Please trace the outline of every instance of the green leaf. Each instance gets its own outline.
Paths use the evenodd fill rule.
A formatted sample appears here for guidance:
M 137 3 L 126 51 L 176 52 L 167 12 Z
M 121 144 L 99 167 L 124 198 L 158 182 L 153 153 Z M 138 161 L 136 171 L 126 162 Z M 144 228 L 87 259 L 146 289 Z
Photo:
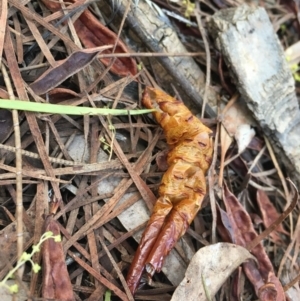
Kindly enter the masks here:
M 105 301 L 111 301 L 111 291 L 109 290 L 108 289 L 105 293 Z
M 7 109 L 12 109 L 28 111 L 44 113 L 57 114 L 80 115 L 129 115 L 127 114 L 134 115 L 145 114 L 155 111 L 153 110 L 145 109 L 137 110 L 115 109 L 92 108 L 88 107 L 82 107 L 66 105 L 62 105 L 45 103 L 40 103 L 25 101 L 18 100 L 0 99 L 0 108 Z

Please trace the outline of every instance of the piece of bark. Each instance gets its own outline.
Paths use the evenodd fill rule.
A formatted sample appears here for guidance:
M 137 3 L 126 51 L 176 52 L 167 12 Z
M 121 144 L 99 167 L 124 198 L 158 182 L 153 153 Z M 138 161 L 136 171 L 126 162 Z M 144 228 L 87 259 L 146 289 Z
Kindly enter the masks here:
M 147 47 L 151 52 L 158 53 L 184 53 L 188 52 L 180 40 L 174 28 L 162 11 L 158 12 L 154 7 L 154 3 L 150 6 L 149 1 L 141 0 L 132 3 L 126 21 L 130 28 L 140 40 L 142 45 Z M 168 88 L 172 91 L 171 84 L 174 85 L 184 99 L 187 106 L 195 112 L 199 112 L 202 105 L 202 98 L 204 93 L 205 83 L 205 75 L 196 63 L 192 57 L 164 57 L 151 58 L 151 61 L 159 62 L 162 67 L 155 75 L 159 80 L 167 84 Z M 211 88 L 209 88 L 208 99 L 205 112 L 208 116 L 212 117 L 216 115 L 211 106 L 216 106 L 216 92 Z M 123 16 L 127 4 L 127 0 L 120 0 L 118 4 L 118 13 Z M 110 7 L 114 7 L 114 0 L 109 1 Z
M 219 11 L 210 19 L 209 30 L 216 40 L 216 45 L 222 53 L 235 81 L 237 88 L 267 137 L 271 140 L 274 148 L 282 162 L 288 170 L 289 175 L 299 186 L 300 182 L 300 134 L 299 130 L 300 122 L 300 114 L 299 107 L 295 92 L 294 80 L 286 60 L 279 40 L 264 8 L 251 7 L 244 5 L 239 7 Z

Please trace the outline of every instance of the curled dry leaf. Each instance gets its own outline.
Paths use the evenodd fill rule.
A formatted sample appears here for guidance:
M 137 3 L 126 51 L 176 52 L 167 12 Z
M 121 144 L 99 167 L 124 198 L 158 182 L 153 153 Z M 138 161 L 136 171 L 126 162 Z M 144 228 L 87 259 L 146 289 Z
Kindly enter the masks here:
M 185 277 L 174 293 L 171 301 L 194 300 L 202 301 L 211 300 L 226 280 L 239 265 L 251 258 L 254 258 L 247 249 L 243 248 L 243 247 L 228 243 L 219 243 L 208 246 L 202 248 L 195 254 L 190 263 L 185 274 Z M 206 297 L 208 293 L 210 297 Z
M 51 238 L 46 240 L 43 244 L 43 274 L 42 293 L 42 297 L 46 299 L 56 299 L 64 301 L 75 301 L 72 285 L 69 276 L 65 261 L 65 258 L 61 242 L 56 242 Z M 45 232 L 50 231 L 55 235 L 59 235 L 60 233 L 59 227 L 56 220 L 53 219 L 53 215 L 49 215 L 46 219 L 45 224 Z
M 253 260 L 243 264 L 243 268 L 246 275 L 254 287 L 257 295 L 261 301 L 285 301 L 286 299 L 282 286 L 279 280 L 275 275 L 272 264 L 261 243 L 260 243 L 250 250 L 257 260 L 257 265 Z M 257 234 L 253 226 L 249 215 L 235 196 L 231 193 L 226 185 L 224 185 L 223 194 L 223 200 L 225 204 L 228 218 L 231 222 L 230 229 L 230 234 L 231 232 L 233 242 L 244 247 L 250 242 L 254 240 L 257 236 Z
M 58 85 L 64 81 L 69 77 L 81 70 L 93 61 L 98 54 L 106 49 L 113 47 L 111 46 L 103 46 L 99 47 L 90 49 L 84 49 L 73 53 L 67 58 L 63 60 L 58 61 L 56 66 L 49 69 L 44 73 L 34 82 L 29 87 L 38 95 L 43 94 L 54 88 Z
M 87 48 L 92 48 L 101 46 L 106 45 L 114 45 L 117 40 L 117 35 L 106 27 L 87 9 L 86 9 L 74 23 L 74 26 L 77 34 L 83 45 Z M 136 62 L 132 58 L 128 57 L 126 58 L 116 58 L 113 64 L 110 69 L 110 71 L 120 76 L 126 76 L 129 74 L 135 75 L 137 72 Z M 53 12 L 63 9 L 58 1 L 42 0 L 46 7 Z M 128 49 L 122 41 L 119 40 L 115 49 L 115 53 L 127 53 Z M 110 58 L 101 58 L 102 63 L 107 66 L 109 65 L 112 59 Z M 111 53 L 111 50 L 105 50 L 104 53 Z M 75 3 L 77 0 L 65 1 L 68 2 Z
M 211 135 L 212 131 L 193 115 L 183 103 L 157 89 L 146 87 L 143 98 L 143 104 L 148 108 L 156 108 L 153 114 L 158 123 L 162 126 L 170 149 L 167 160 L 169 166 L 163 177 L 159 190 L 159 197 L 156 203 L 151 216 L 144 233 L 127 276 L 127 283 L 132 293 L 134 293 L 139 283 L 144 267 L 150 279 L 156 271 L 160 272 L 162 268 L 164 260 L 174 246 L 177 241 L 186 231 L 188 227 L 201 207 L 206 191 L 206 184 L 205 175 L 211 163 L 212 158 L 213 146 Z

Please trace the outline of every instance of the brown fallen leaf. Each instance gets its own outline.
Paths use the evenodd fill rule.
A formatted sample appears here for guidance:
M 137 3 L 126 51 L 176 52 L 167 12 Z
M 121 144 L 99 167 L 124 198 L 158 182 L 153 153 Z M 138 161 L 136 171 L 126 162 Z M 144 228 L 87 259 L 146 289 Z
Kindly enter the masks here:
M 183 280 L 177 288 L 174 293 L 171 301 L 194 300 L 202 301 L 211 300 L 220 288 L 222 285 L 237 267 L 250 258 L 254 259 L 254 257 L 244 248 L 240 246 L 228 243 L 219 243 L 201 248 L 193 257 L 188 267 Z M 227 257 L 229 253 L 231 257 Z
M 65 257 L 62 246 L 62 242 L 55 242 L 53 238 L 51 238 L 46 240 L 43 244 L 43 274 L 42 293 L 42 297 L 46 299 L 56 299 L 64 301 L 71 301 L 75 300 L 73 292 L 73 288 L 71 283 L 65 261 Z M 50 231 L 55 235 L 59 235 L 60 233 L 59 227 L 56 220 L 54 220 L 53 215 L 49 215 L 45 221 L 45 232 Z
M 272 264 L 261 243 L 259 243 L 253 248 L 251 248 L 251 252 L 257 260 L 258 264 L 256 264 L 253 260 L 243 264 L 244 271 L 247 277 L 254 287 L 257 295 L 261 301 L 285 301 L 286 299 L 282 286 L 278 278 L 276 276 Z M 235 196 L 231 193 L 226 185 L 224 185 L 223 192 L 223 200 L 225 204 L 228 218 L 231 222 L 230 229 L 230 233 L 233 234 L 232 240 L 237 244 L 245 247 L 258 236 L 253 226 L 249 215 Z
M 77 34 L 83 45 L 87 48 L 92 48 L 101 46 L 106 45 L 114 45 L 117 40 L 117 35 L 109 29 L 102 24 L 87 8 L 74 23 L 74 26 Z M 110 71 L 120 76 L 126 76 L 129 74 L 135 75 L 137 73 L 137 69 L 135 60 L 129 57 L 125 58 L 115 58 L 113 63 L 110 69 Z M 46 0 L 42 0 L 46 7 L 53 12 L 55 12 L 62 9 L 60 3 L 57 1 Z M 128 51 L 127 47 L 122 41 L 118 40 L 115 50 L 115 53 L 127 53 Z M 107 66 L 111 63 L 112 59 L 110 58 L 100 58 L 102 63 Z M 66 1 L 66 2 L 73 3 L 80 2 L 75 0 Z M 105 50 L 104 53 L 111 53 L 111 50 Z
M 113 46 L 110 45 L 88 49 L 84 49 L 80 51 L 75 52 L 65 59 L 57 62 L 57 65 L 54 67 L 49 69 L 44 73 L 34 82 L 29 87 L 38 95 L 43 94 L 54 88 L 65 80 L 69 77 L 76 73 L 91 63 L 96 57 L 99 53 L 107 49 L 111 48 Z

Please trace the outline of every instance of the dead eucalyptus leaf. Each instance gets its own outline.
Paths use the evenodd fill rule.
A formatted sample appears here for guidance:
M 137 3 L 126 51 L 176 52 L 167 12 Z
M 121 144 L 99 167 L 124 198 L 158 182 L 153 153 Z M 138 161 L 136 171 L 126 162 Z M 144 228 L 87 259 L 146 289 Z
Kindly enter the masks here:
M 255 259 L 245 248 L 229 243 L 218 243 L 216 244 L 204 247 L 195 254 L 190 263 L 185 274 L 185 277 L 175 291 L 171 300 L 172 301 L 193 300 L 204 301 L 208 300 L 214 296 L 226 280 L 238 266 L 249 259 Z
M 226 209 L 228 217 L 231 222 L 230 232 L 234 234 L 233 241 L 239 245 L 247 247 L 255 257 L 257 260 L 258 264 L 255 264 L 252 260 L 243 264 L 243 269 L 248 279 L 253 285 L 257 295 L 261 301 L 284 301 L 286 300 L 283 288 L 279 280 L 275 275 L 274 269 L 270 259 L 261 242 L 251 247 L 251 243 L 258 237 L 258 235 L 254 228 L 250 217 L 248 213 L 244 208 L 239 201 L 231 192 L 225 184 L 223 190 L 223 199 Z M 297 200 L 297 195 L 294 201 L 295 203 Z
M 118 38 L 117 34 L 112 31 L 106 26 L 102 24 L 99 20 L 89 9 L 85 9 L 80 15 L 78 19 L 74 22 L 74 26 L 76 33 L 81 41 L 83 46 L 86 48 L 92 48 L 105 45 L 116 45 L 114 52 L 119 53 L 128 53 L 129 51 L 124 43 Z M 129 57 L 117 58 L 101 58 L 100 61 L 106 66 L 110 66 L 110 71 L 120 76 L 126 76 L 129 74 L 135 75 L 137 72 L 137 68 L 136 63 L 134 59 Z M 62 7 L 62 2 L 65 2 L 65 4 L 80 2 L 76 0 L 60 1 L 42 0 L 45 6 L 53 12 L 61 11 Z M 111 53 L 112 49 L 108 49 L 103 52 L 106 53 Z M 68 6 L 69 9 L 72 5 L 72 4 Z
M 65 256 L 63 250 L 61 242 L 55 242 L 53 238 L 50 238 L 44 241 L 42 253 L 43 257 L 43 273 L 42 294 L 43 298 L 48 299 L 58 299 L 62 301 L 74 301 L 75 299 L 73 292 L 73 288 L 70 279 L 65 260 Z M 55 235 L 60 235 L 60 232 L 58 222 L 54 220 L 53 215 L 49 215 L 45 221 L 45 232 L 50 231 Z
M 74 74 L 78 72 L 91 63 L 96 57 L 99 53 L 103 51 L 112 47 L 108 45 L 104 46 L 86 49 L 81 50 L 73 53 L 65 59 L 57 62 L 57 65 L 54 67 L 49 69 L 44 73 L 34 82 L 29 87 L 38 95 L 43 94 L 56 87 L 61 83 Z

